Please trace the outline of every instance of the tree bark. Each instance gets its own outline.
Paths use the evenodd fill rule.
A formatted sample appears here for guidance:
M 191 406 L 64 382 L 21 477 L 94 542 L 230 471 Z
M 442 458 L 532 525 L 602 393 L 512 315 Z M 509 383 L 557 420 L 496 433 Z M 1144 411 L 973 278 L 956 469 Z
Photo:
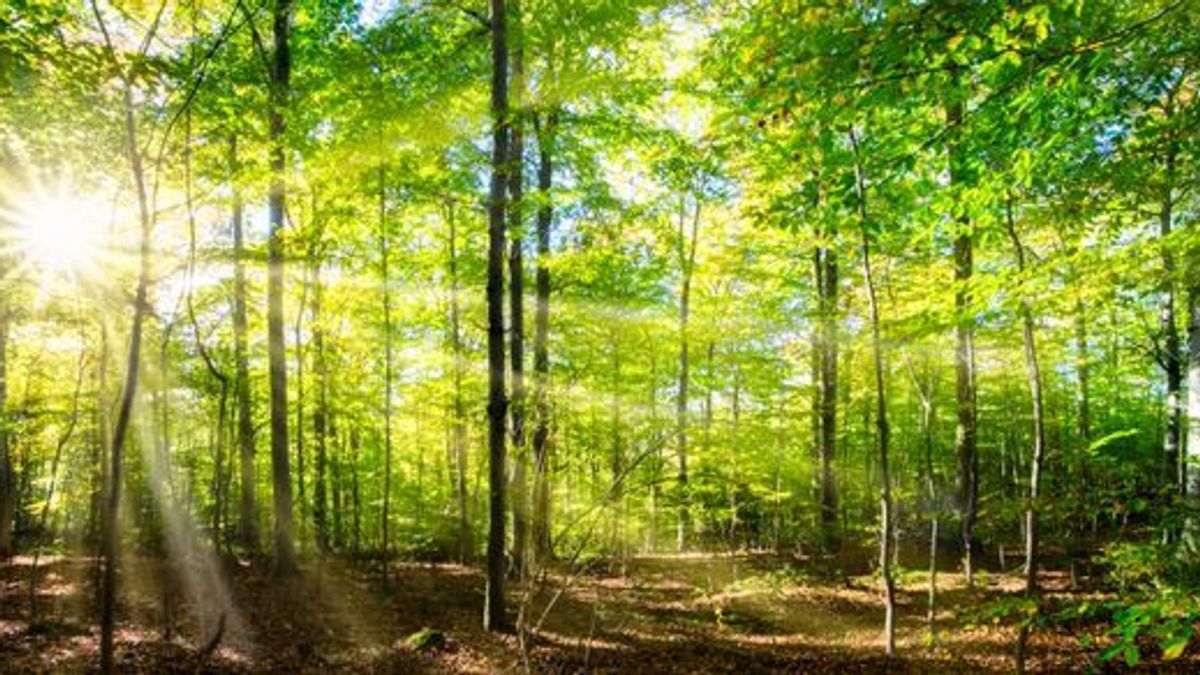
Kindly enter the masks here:
M 820 517 L 821 544 L 827 553 L 837 548 L 838 493 L 834 466 L 837 446 L 838 368 L 839 347 L 837 322 L 839 278 L 836 225 L 830 224 L 827 229 L 817 228 L 817 245 L 814 261 L 818 299 L 817 357 L 814 367 L 818 376 L 816 384 L 816 417 L 813 430 L 818 434 Z M 819 197 L 814 199 L 815 206 Z
M 114 639 L 117 572 L 120 533 L 118 529 L 121 492 L 123 451 L 137 393 L 143 327 L 149 301 L 152 216 L 146 188 L 145 174 L 135 118 L 133 87 L 128 72 L 121 74 L 123 93 L 124 143 L 137 199 L 140 229 L 139 265 L 124 382 L 109 452 L 109 482 L 102 526 L 102 556 L 105 564 L 102 582 L 101 617 L 101 671 L 107 675 L 113 674 L 115 667 Z M 117 68 L 117 57 L 96 1 L 92 0 L 92 9 L 103 34 L 112 65 Z
M 491 86 L 492 146 L 487 265 L 488 379 L 489 527 L 487 547 L 487 576 L 483 628 L 492 632 L 507 628 L 505 609 L 506 451 L 506 423 L 504 319 L 503 315 L 506 196 L 508 181 L 508 139 L 509 133 L 508 82 L 507 9 L 505 0 L 490 0 L 492 72 Z
M 384 564 L 383 570 L 385 583 L 389 577 L 390 545 L 389 537 L 392 454 L 393 450 L 392 421 L 394 358 L 392 334 L 391 296 L 389 263 L 390 239 L 388 234 L 386 212 L 386 166 L 381 164 L 379 168 L 379 239 L 384 320 L 385 366 L 384 372 L 385 386 L 384 402 L 385 444 L 383 502 L 381 529 Z
M 449 228 L 449 249 L 450 303 L 449 310 L 451 347 L 453 356 L 452 450 L 455 467 L 454 488 L 458 509 L 458 561 L 465 564 L 474 557 L 474 544 L 469 512 L 467 435 L 465 406 L 462 389 L 463 371 L 464 364 L 460 315 L 457 240 L 457 229 L 453 202 L 447 204 L 447 217 Z
M 864 173 L 859 156 L 858 142 L 852 128 L 850 132 L 850 141 L 854 151 L 857 206 L 861 235 L 862 272 L 869 305 L 874 374 L 876 393 L 876 419 L 878 458 L 881 483 L 880 490 L 880 568 L 885 590 L 885 650 L 889 659 L 895 656 L 895 581 L 892 570 L 894 540 L 893 535 L 891 483 L 889 464 L 890 427 L 888 422 L 885 371 L 878 304 L 871 260 L 870 238 Z
M 1184 487 L 1181 453 L 1183 429 L 1182 402 L 1183 367 L 1180 338 L 1176 315 L 1177 291 L 1176 273 L 1177 269 L 1175 258 L 1168 244 L 1164 243 L 1162 249 L 1163 281 L 1160 311 L 1160 326 L 1162 342 L 1160 359 L 1165 372 L 1166 386 L 1166 426 L 1163 443 L 1164 461 L 1164 479 L 1178 490 Z M 1160 239 L 1165 240 L 1172 234 L 1174 214 L 1173 179 L 1175 171 L 1176 158 L 1173 151 L 1168 151 L 1163 161 L 1166 180 L 1159 213 Z
M 514 453 L 510 496 L 513 524 L 512 571 L 517 579 L 525 577 L 529 512 L 526 484 L 525 407 L 526 391 L 524 373 L 524 290 L 523 251 L 524 229 L 523 213 L 524 109 L 524 47 L 519 0 L 509 0 L 512 83 L 513 115 L 510 125 L 510 145 L 508 182 L 509 198 L 508 228 L 510 235 L 509 258 L 510 342 L 511 393 L 510 414 L 512 426 L 511 434 Z
M 681 197 L 678 230 L 678 254 L 682 279 L 679 297 L 679 365 L 676 410 L 679 501 L 677 527 L 677 551 L 682 552 L 687 550 L 691 527 L 690 510 L 688 455 L 689 334 L 691 287 L 695 263 L 700 215 L 700 202 L 697 194 L 692 219 L 690 237 L 685 227 L 687 211 L 686 196 Z
M 292 0 L 275 0 L 273 11 L 274 51 L 271 70 L 269 126 L 271 179 L 269 189 L 268 286 L 268 351 L 270 390 L 270 419 L 275 521 L 274 528 L 276 574 L 283 576 L 292 574 L 296 568 L 293 537 L 293 507 L 289 465 L 285 345 L 283 321 L 284 260 L 283 233 L 286 203 L 286 126 L 285 111 L 289 98 L 291 63 L 289 40 Z
M 1035 326 L 1031 307 L 1027 298 L 1022 298 L 1020 306 L 1024 353 L 1031 398 L 1032 432 L 1033 439 L 1030 462 L 1029 498 L 1025 514 L 1025 593 L 1027 598 L 1035 600 L 1038 592 L 1037 568 L 1038 538 L 1038 501 L 1045 442 L 1044 410 L 1042 384 L 1035 337 Z M 1025 253 L 1015 226 L 1012 199 L 1010 195 L 1006 203 L 1006 223 L 1008 234 L 1013 246 L 1018 272 L 1025 275 Z M 1019 629 L 1016 658 L 1017 672 L 1024 672 L 1029 621 L 1023 620 Z
M 956 406 L 957 420 L 955 444 L 957 501 L 961 519 L 961 542 L 964 570 L 968 586 L 974 586 L 973 531 L 976 518 L 978 487 L 976 384 L 974 346 L 974 318 L 971 311 L 971 297 L 969 287 L 973 271 L 973 242 L 970 219 L 964 211 L 957 218 L 957 230 L 953 243 L 955 294 L 955 332 Z M 961 187 L 964 179 L 964 160 L 960 146 L 952 141 L 949 145 L 949 160 L 950 182 L 952 187 Z M 961 123 L 963 114 L 962 102 L 957 97 L 946 106 L 946 126 L 955 131 Z M 960 198 L 957 208 L 966 209 Z
M 1188 423 L 1186 479 L 1186 495 L 1192 499 L 1200 499 L 1200 280 L 1195 277 L 1196 272 L 1192 271 L 1192 285 L 1188 299 L 1189 319 L 1188 332 L 1187 403 Z
M 327 488 L 328 438 L 330 425 L 329 418 L 329 377 L 322 312 L 323 291 L 319 253 L 315 253 L 313 263 L 312 337 L 316 390 L 316 399 L 313 414 L 313 428 L 315 444 L 315 472 L 313 490 L 313 521 L 317 548 L 322 554 L 329 551 Z
M 534 351 L 533 361 L 535 386 L 535 428 L 533 438 L 533 447 L 535 468 L 533 505 L 532 544 L 535 563 L 542 566 L 551 556 L 550 516 L 551 492 L 549 469 L 549 416 L 549 362 L 548 339 L 550 288 L 551 283 L 549 265 L 551 232 L 553 223 L 553 206 L 552 199 L 554 148 L 557 114 L 552 110 L 543 121 L 536 117 L 539 160 L 537 181 L 540 198 L 536 228 L 537 249 Z
M 234 312 L 233 317 L 235 376 L 235 403 L 237 414 L 237 442 L 240 460 L 241 500 L 239 531 L 241 545 L 249 552 L 257 551 L 259 541 L 256 522 L 254 457 L 255 453 L 247 341 L 247 320 L 244 229 L 244 209 L 239 184 L 240 165 L 237 153 L 237 139 L 234 135 L 229 142 L 229 156 L 232 192 L 232 224 L 234 267 Z

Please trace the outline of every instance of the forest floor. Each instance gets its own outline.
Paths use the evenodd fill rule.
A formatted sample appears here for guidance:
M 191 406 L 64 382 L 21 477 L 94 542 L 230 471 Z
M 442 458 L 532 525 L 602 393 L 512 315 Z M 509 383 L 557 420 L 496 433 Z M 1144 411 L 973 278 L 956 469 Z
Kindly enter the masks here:
M 635 556 L 624 575 L 595 567 L 585 573 L 549 575 L 535 598 L 511 588 L 512 607 L 524 609 L 528 625 L 541 625 L 523 649 L 516 635 L 489 634 L 480 629 L 484 582 L 477 570 L 457 565 L 394 564 L 386 585 L 377 566 L 373 571 L 341 561 L 307 564 L 293 580 L 276 581 L 267 564 L 227 559 L 220 571 L 232 604 L 175 596 L 189 581 L 172 577 L 175 635 L 164 641 L 163 564 L 154 558 L 131 558 L 125 563 L 117 638 L 119 666 L 125 672 L 393 672 L 397 673 L 590 672 L 618 673 L 1009 672 L 1014 631 L 983 618 L 989 603 L 1019 591 L 1018 577 L 987 573 L 973 591 L 965 588 L 961 574 L 939 573 L 938 646 L 927 648 L 925 575 L 905 575 L 899 596 L 898 659 L 890 663 L 882 656 L 882 598 L 872 577 L 817 578 L 778 557 L 761 555 Z M 98 663 L 99 629 L 94 613 L 96 561 L 78 558 L 45 557 L 40 566 L 37 622 L 30 626 L 29 580 L 32 560 L 20 557 L 0 568 L 0 672 L 87 672 Z M 1106 625 L 1037 631 L 1031 639 L 1031 670 L 1045 672 L 1104 670 L 1091 649 L 1082 648 L 1079 637 L 1086 632 L 1100 645 Z M 445 640 L 424 651 L 410 647 L 406 638 L 426 627 L 439 631 Z M 1045 579 L 1051 595 L 1066 592 L 1065 578 L 1048 572 Z M 203 656 L 203 647 L 219 630 L 221 638 L 211 654 Z M 1175 663 L 1180 672 L 1197 672 L 1200 662 Z M 1141 667 L 1159 673 L 1163 664 L 1147 663 Z

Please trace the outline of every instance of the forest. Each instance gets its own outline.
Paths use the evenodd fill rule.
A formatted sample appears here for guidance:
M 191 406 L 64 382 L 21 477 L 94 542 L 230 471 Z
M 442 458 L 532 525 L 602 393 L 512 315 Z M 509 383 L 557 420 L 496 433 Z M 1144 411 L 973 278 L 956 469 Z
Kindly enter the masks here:
M 1198 672 L 1200 658 L 1200 0 L 0 0 L 0 672 L 385 672 L 408 673 Z

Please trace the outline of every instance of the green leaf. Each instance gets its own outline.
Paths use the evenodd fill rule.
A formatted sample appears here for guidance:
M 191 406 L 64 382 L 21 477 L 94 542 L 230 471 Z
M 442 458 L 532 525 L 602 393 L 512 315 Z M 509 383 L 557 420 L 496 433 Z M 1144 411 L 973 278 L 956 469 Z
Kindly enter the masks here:
M 1139 651 L 1137 645 L 1131 644 L 1125 647 L 1124 652 L 1124 658 L 1127 665 L 1131 667 L 1136 666 L 1139 660 Z
M 1163 655 L 1163 660 L 1174 660 L 1180 657 L 1189 644 L 1191 639 L 1189 634 L 1180 634 L 1172 637 L 1162 643 Z

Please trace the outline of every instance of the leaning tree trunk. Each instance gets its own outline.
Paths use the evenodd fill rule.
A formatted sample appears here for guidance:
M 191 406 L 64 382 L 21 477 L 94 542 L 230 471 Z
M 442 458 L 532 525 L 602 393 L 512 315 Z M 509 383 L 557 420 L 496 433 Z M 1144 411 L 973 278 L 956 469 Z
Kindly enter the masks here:
M 508 137 L 509 133 L 508 84 L 507 9 L 505 0 L 491 0 L 491 44 L 492 52 L 491 111 L 493 128 L 489 212 L 486 304 L 488 327 L 487 343 L 488 359 L 488 378 L 489 526 L 487 548 L 487 577 L 484 614 L 484 629 L 494 631 L 506 628 L 505 605 L 506 432 L 505 359 L 503 304 L 504 298 L 504 254 L 506 242 L 505 225 L 508 177 Z
M 1038 586 L 1037 580 L 1038 522 L 1038 501 L 1045 442 L 1044 410 L 1041 377 L 1036 345 L 1033 315 L 1029 300 L 1022 298 L 1020 306 L 1024 352 L 1031 398 L 1033 446 L 1031 451 L 1029 495 L 1025 516 L 1025 592 L 1027 599 L 1036 601 Z M 1011 195 L 1006 204 L 1006 225 L 1014 250 L 1018 271 L 1023 276 L 1025 272 L 1025 252 L 1016 230 L 1012 208 Z M 1019 630 L 1016 653 L 1017 672 L 1025 672 L 1026 647 L 1030 622 L 1024 617 Z
M 286 191 L 284 171 L 286 167 L 285 111 L 289 96 L 291 63 L 289 41 L 292 0 L 275 0 L 273 15 L 274 53 L 271 70 L 269 133 L 271 143 L 270 160 L 271 178 L 269 190 L 268 283 L 268 358 L 270 389 L 270 421 L 275 523 L 274 528 L 276 573 L 282 576 L 292 574 L 296 567 L 293 538 L 293 509 L 288 448 L 286 370 L 283 317 L 284 264 L 283 237 Z

